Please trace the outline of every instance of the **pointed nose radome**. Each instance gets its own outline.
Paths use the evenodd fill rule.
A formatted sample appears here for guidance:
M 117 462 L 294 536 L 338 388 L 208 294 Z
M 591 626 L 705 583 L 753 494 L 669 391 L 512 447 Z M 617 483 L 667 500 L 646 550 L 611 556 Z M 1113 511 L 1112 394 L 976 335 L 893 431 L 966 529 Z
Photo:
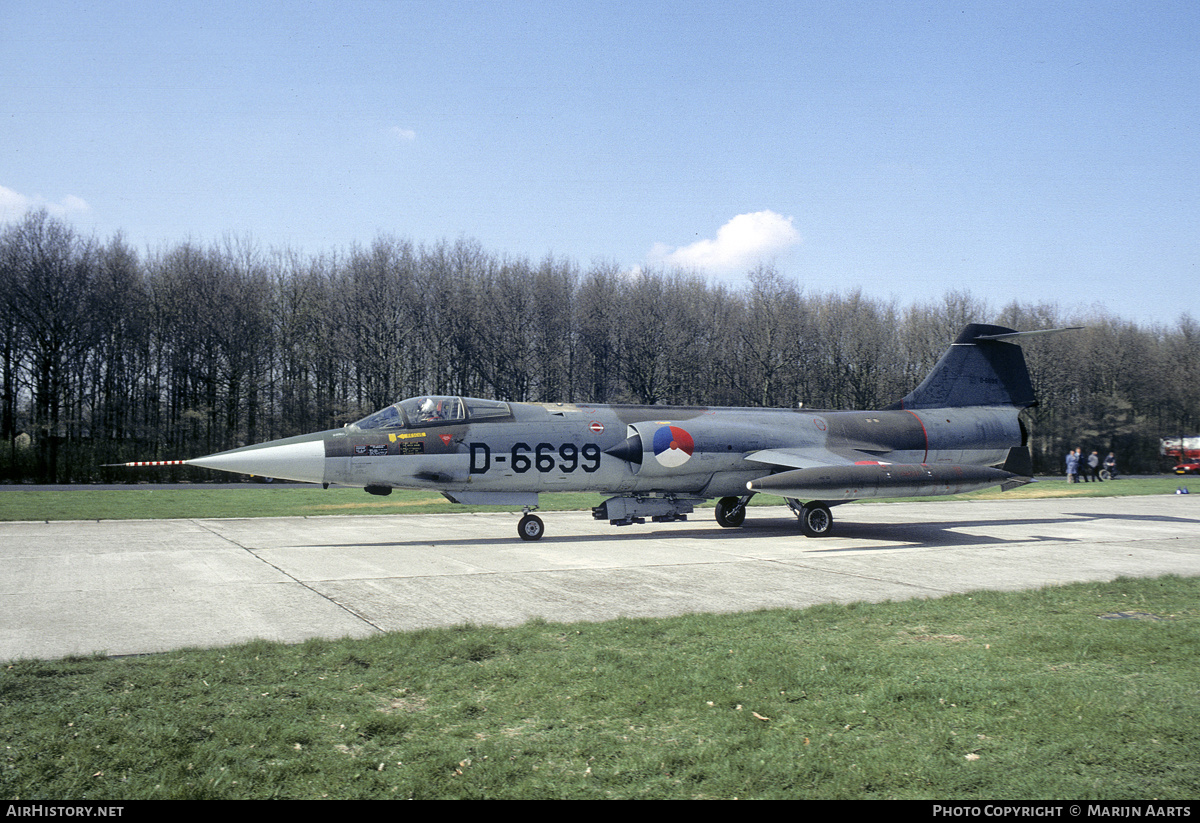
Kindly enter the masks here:
M 325 454 L 324 443 L 318 440 L 303 442 L 250 446 L 185 461 L 189 465 L 229 472 L 304 482 L 320 483 L 324 481 Z

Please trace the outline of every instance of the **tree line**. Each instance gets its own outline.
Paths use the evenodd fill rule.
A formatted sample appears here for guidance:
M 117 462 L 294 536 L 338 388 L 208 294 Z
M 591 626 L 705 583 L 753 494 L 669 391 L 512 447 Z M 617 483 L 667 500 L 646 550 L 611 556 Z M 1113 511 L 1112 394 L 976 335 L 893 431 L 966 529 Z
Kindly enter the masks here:
M 1200 432 L 1200 327 L 1190 316 L 1148 329 L 1101 312 L 1067 313 L 1056 306 L 1015 301 L 996 310 L 963 291 L 909 306 L 850 293 L 811 293 L 770 266 L 756 267 L 738 287 L 673 269 L 627 273 L 614 263 L 578 264 L 550 256 L 538 262 L 499 255 L 470 240 L 421 245 L 389 235 L 345 251 L 313 255 L 264 250 L 252 241 L 232 238 L 208 244 L 186 241 L 139 254 L 119 234 L 104 241 L 82 235 L 42 210 L 0 229 L 0 321 L 4 329 L 0 366 L 0 478 L 8 482 L 86 482 L 138 479 L 103 464 L 189 457 L 350 422 L 399 399 L 424 393 L 456 394 L 516 401 L 841 408 L 872 408 L 889 404 L 916 386 L 967 322 L 989 322 L 1025 330 L 1080 325 L 1084 330 L 1033 340 L 1024 347 L 1040 405 L 1027 414 L 1036 469 L 1060 473 L 1067 448 L 1116 452 L 1125 472 L 1157 470 L 1159 437 Z M 179 469 L 159 477 L 207 477 L 198 470 Z

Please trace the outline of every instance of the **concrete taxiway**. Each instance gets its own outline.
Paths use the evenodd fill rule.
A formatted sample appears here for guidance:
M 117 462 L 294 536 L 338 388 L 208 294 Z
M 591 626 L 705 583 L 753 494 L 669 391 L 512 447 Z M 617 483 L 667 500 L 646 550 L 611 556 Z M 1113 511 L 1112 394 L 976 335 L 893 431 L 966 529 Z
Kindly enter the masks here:
M 120 655 L 225 645 L 257 638 L 294 643 L 310 638 L 364 637 L 382 632 L 462 624 L 515 625 L 538 617 L 553 621 L 597 621 L 623 616 L 659 617 L 692 612 L 728 612 L 835 602 L 899 600 L 983 589 L 1010 590 L 1126 576 L 1200 575 L 1200 495 L 880 504 L 837 507 L 834 537 L 805 539 L 784 507 L 752 507 L 744 527 L 729 531 L 714 524 L 711 510 L 697 511 L 689 522 L 612 527 L 583 513 L 544 513 L 548 536 L 533 544 L 516 538 L 514 513 L 154 521 L 0 523 L 0 660 L 98 653 Z

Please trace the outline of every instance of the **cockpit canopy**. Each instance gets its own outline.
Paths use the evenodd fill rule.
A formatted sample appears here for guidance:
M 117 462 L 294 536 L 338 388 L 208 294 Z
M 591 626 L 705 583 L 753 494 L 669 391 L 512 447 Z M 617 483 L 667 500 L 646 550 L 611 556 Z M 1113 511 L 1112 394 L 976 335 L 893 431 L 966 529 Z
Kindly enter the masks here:
M 352 426 L 365 430 L 417 428 L 511 417 L 511 410 L 506 402 L 450 396 L 423 395 L 401 401 L 376 412 L 356 422 Z

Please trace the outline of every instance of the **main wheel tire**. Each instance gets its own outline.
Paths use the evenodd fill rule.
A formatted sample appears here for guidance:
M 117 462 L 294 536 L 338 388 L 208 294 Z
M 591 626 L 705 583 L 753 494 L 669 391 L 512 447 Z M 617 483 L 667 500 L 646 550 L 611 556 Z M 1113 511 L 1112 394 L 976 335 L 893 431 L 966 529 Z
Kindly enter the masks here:
M 833 526 L 833 519 L 829 507 L 819 502 L 806 504 L 801 514 L 800 519 L 803 533 L 809 537 L 823 537 L 830 534 Z
M 519 521 L 518 528 L 518 533 L 522 540 L 533 541 L 540 539 L 544 533 L 544 525 L 542 520 L 538 517 L 531 514 L 527 514 Z
M 745 506 L 738 507 L 739 501 L 737 497 L 729 496 L 718 500 L 715 511 L 717 523 L 721 526 L 727 528 L 735 528 L 741 526 L 744 521 L 746 514 Z

